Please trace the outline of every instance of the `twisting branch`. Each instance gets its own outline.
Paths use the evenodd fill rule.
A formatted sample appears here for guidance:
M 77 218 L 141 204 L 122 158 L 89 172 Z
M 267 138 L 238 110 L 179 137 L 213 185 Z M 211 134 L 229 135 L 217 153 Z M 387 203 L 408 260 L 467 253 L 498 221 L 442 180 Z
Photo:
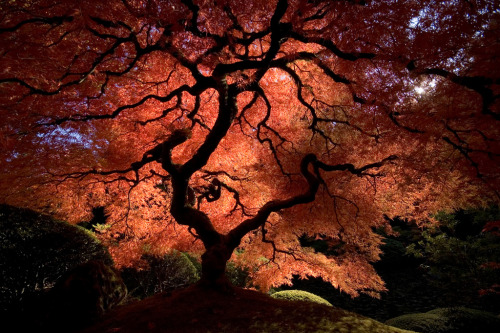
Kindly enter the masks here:
M 26 24 L 37 23 L 47 24 L 53 26 L 61 25 L 66 22 L 72 22 L 74 18 L 75 17 L 69 16 L 56 16 L 52 17 L 37 17 L 25 20 L 22 21 L 15 25 L 11 27 L 4 28 L 0 28 L 0 34 L 7 32 L 12 32 L 17 30 Z
M 214 178 L 209 186 L 201 186 L 201 190 L 195 189 L 196 192 L 200 193 L 197 199 L 197 209 L 200 210 L 203 199 L 206 199 L 207 202 L 212 202 L 216 201 L 221 197 L 223 188 L 232 194 L 235 201 L 233 208 L 228 212 L 227 216 L 231 216 L 235 212 L 241 209 L 241 213 L 245 216 L 251 216 L 247 211 L 246 206 L 242 203 L 240 199 L 240 195 L 238 191 L 224 182 L 221 181 L 216 178 Z
M 208 186 L 203 186 L 202 191 L 198 197 L 197 200 L 197 209 L 200 209 L 201 202 L 202 202 L 204 198 L 207 202 L 212 202 L 216 201 L 220 198 L 222 185 L 219 179 L 215 178 L 214 178 Z
M 306 180 L 308 184 L 308 188 L 305 192 L 287 199 L 270 201 L 263 206 L 254 217 L 246 220 L 229 232 L 228 237 L 237 245 L 246 234 L 260 227 L 265 224 L 270 214 L 285 209 L 301 204 L 309 203 L 314 201 L 318 188 L 322 181 L 319 173 L 319 169 L 326 171 L 347 171 L 358 176 L 375 176 L 366 171 L 372 169 L 379 168 L 388 163 L 397 159 L 397 156 L 392 155 L 378 162 L 368 164 L 361 167 L 357 168 L 352 164 L 346 164 L 328 165 L 318 160 L 314 154 L 308 154 L 302 159 L 300 168 L 303 176 Z M 313 172 L 309 171 L 312 166 Z
M 320 161 L 316 161 L 315 164 L 316 167 L 325 171 L 348 171 L 352 174 L 359 176 L 359 177 L 364 176 L 373 176 L 373 174 L 366 172 L 371 169 L 379 168 L 388 163 L 399 158 L 395 155 L 390 155 L 390 156 L 378 162 L 368 164 L 359 168 L 357 168 L 352 164 L 347 163 L 347 164 L 328 165 Z
M 269 244 L 272 246 L 273 250 L 273 255 L 270 261 L 275 262 L 279 269 L 279 263 L 276 263 L 276 253 L 280 253 L 282 254 L 289 255 L 298 261 L 300 260 L 296 255 L 294 252 L 290 251 L 283 250 L 278 248 L 276 244 L 273 240 L 266 238 L 267 232 L 266 228 L 264 223 L 261 227 L 261 234 L 262 236 L 261 241 L 264 243 Z
M 376 54 L 372 53 L 362 53 L 364 52 L 356 53 L 350 53 L 344 52 L 338 48 L 338 46 L 333 43 L 330 39 L 316 38 L 309 38 L 300 34 L 296 32 L 290 32 L 289 37 L 305 43 L 315 43 L 323 46 L 326 48 L 338 57 L 345 60 L 352 61 L 356 61 L 360 59 L 372 59 L 376 57 Z
M 258 141 L 262 144 L 267 144 L 268 148 L 270 149 L 273 156 L 282 173 L 287 176 L 290 176 L 286 171 L 279 158 L 277 148 L 282 145 L 289 140 L 287 140 L 274 129 L 267 124 L 267 120 L 268 121 L 271 115 L 271 104 L 265 93 L 263 89 L 258 86 L 255 90 L 258 94 L 264 101 L 266 105 L 266 112 L 264 117 L 257 125 L 257 137 Z M 272 140 L 268 137 L 263 137 L 263 133 L 262 129 L 266 129 L 275 135 L 280 141 L 279 146 L 275 146 Z
M 476 175 L 478 178 L 482 178 L 483 176 L 479 170 L 479 166 L 477 162 L 476 162 L 470 157 L 469 152 L 472 151 L 468 148 L 463 146 L 463 145 L 455 143 L 448 137 L 443 135 L 442 140 L 444 141 L 460 152 L 476 171 Z
M 173 98 L 179 96 L 185 91 L 192 91 L 193 88 L 187 85 L 183 85 L 173 91 L 167 95 L 162 97 L 155 94 L 145 96 L 139 101 L 135 103 L 121 106 L 117 108 L 109 114 L 89 115 L 79 115 L 67 117 L 63 117 L 41 124 L 43 126 L 60 125 L 67 122 L 83 122 L 93 120 L 113 119 L 117 117 L 124 111 L 129 109 L 133 109 L 144 104 L 145 103 L 150 100 L 156 100 L 162 102 L 168 102 Z

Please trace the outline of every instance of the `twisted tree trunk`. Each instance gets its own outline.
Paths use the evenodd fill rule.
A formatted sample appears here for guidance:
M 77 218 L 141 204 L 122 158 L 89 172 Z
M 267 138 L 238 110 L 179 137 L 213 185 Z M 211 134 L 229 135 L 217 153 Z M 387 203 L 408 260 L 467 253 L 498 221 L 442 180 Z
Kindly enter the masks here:
M 232 254 L 233 250 L 222 242 L 208 248 L 202 256 L 202 275 L 200 281 L 201 286 L 225 292 L 228 292 L 232 290 L 232 283 L 226 275 L 226 265 Z

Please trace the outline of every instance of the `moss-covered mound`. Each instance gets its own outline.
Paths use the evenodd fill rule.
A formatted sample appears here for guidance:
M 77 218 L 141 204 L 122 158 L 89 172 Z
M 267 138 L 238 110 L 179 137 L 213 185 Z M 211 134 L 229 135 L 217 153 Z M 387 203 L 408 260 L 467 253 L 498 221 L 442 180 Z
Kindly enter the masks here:
M 497 333 L 500 326 L 500 318 L 491 313 L 478 310 L 460 307 L 454 308 L 440 308 L 424 313 L 409 314 L 400 316 L 386 321 L 386 324 L 392 326 L 424 333 L 467 333 L 471 332 L 492 333 Z
M 414 314 L 407 314 L 399 316 L 395 318 L 390 319 L 385 322 L 388 325 L 400 328 L 411 330 L 418 332 L 433 333 L 443 333 L 448 332 L 450 328 L 448 326 L 446 318 L 440 316 L 435 314 L 425 313 L 416 313 Z
M 50 289 L 63 274 L 82 263 L 92 260 L 99 260 L 112 265 L 112 260 L 106 248 L 89 232 L 85 229 L 62 222 L 26 209 L 21 209 L 5 205 L 0 205 L 0 275 L 2 279 L 2 288 L 0 288 L 0 311 L 7 313 L 17 313 L 25 311 L 26 306 Z
M 294 302 L 272 298 L 265 294 L 254 291 L 236 288 L 233 293 L 229 294 L 204 289 L 195 285 L 183 290 L 176 291 L 171 294 L 160 294 L 139 302 L 133 303 L 111 311 L 103 321 L 84 331 L 86 333 L 116 332 L 125 333 L 147 332 L 152 333 L 203 333 L 207 332 L 228 333 L 240 332 L 251 333 L 310 333 L 314 332 L 329 333 L 397 333 L 410 332 L 397 328 L 388 326 L 371 319 L 333 307 L 311 302 Z
M 332 306 L 333 305 L 321 297 L 309 292 L 300 290 L 283 290 L 285 291 L 280 291 L 272 294 L 271 297 L 278 299 L 282 299 L 292 301 L 307 301 L 325 305 Z
M 435 314 L 448 320 L 448 324 L 451 328 L 451 332 L 470 332 L 495 333 L 499 331 L 500 327 L 500 318 L 489 312 L 473 309 L 462 307 L 457 307 L 455 308 L 440 308 L 427 312 L 430 314 Z

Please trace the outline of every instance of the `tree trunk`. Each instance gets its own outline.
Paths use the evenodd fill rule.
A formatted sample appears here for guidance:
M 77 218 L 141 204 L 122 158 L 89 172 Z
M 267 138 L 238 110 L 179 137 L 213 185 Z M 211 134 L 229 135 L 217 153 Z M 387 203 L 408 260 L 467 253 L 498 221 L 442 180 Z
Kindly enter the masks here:
M 232 284 L 225 274 L 227 263 L 231 256 L 233 250 L 223 243 L 219 243 L 208 248 L 202 256 L 202 274 L 200 282 L 200 285 L 207 288 L 218 290 L 224 292 L 230 292 L 233 288 Z

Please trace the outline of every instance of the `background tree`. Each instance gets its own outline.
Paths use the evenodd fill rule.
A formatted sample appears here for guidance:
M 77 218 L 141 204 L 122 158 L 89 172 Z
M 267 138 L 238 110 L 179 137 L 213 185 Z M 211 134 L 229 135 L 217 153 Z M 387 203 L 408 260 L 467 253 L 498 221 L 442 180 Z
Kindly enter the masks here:
M 420 240 L 411 244 L 407 247 L 407 253 L 423 260 L 423 267 L 430 278 L 430 282 L 442 290 L 443 298 L 451 298 L 458 293 L 464 304 L 472 304 L 481 294 L 485 304 L 489 297 L 493 301 L 487 302 L 494 304 L 494 291 L 500 278 L 500 272 L 496 269 L 500 260 L 500 247 L 495 230 L 490 228 L 500 216 L 499 207 L 492 207 L 484 210 L 461 210 L 450 214 L 438 213 L 435 218 L 440 222 L 424 229 Z
M 499 139 L 497 40 L 499 10 L 494 1 L 386 1 L 226 0 L 216 1 L 168 0 L 54 1 L 2 1 L 0 23 L 1 155 L 0 192 L 5 203 L 39 209 L 74 222 L 88 220 L 92 207 L 105 206 L 109 224 L 99 229 L 118 265 L 132 265 L 144 246 L 161 254 L 171 248 L 202 252 L 202 282 L 225 285 L 224 268 L 231 255 L 241 265 L 249 267 L 255 283 L 265 290 L 273 285 L 289 282 L 293 275 L 319 276 L 352 295 L 383 290 L 383 283 L 369 264 L 378 259 L 381 237 L 372 230 L 387 224 L 382 215 L 421 218 L 437 210 L 498 201 Z M 329 257 L 300 246 L 299 237 L 305 235 L 328 240 L 337 255 Z

